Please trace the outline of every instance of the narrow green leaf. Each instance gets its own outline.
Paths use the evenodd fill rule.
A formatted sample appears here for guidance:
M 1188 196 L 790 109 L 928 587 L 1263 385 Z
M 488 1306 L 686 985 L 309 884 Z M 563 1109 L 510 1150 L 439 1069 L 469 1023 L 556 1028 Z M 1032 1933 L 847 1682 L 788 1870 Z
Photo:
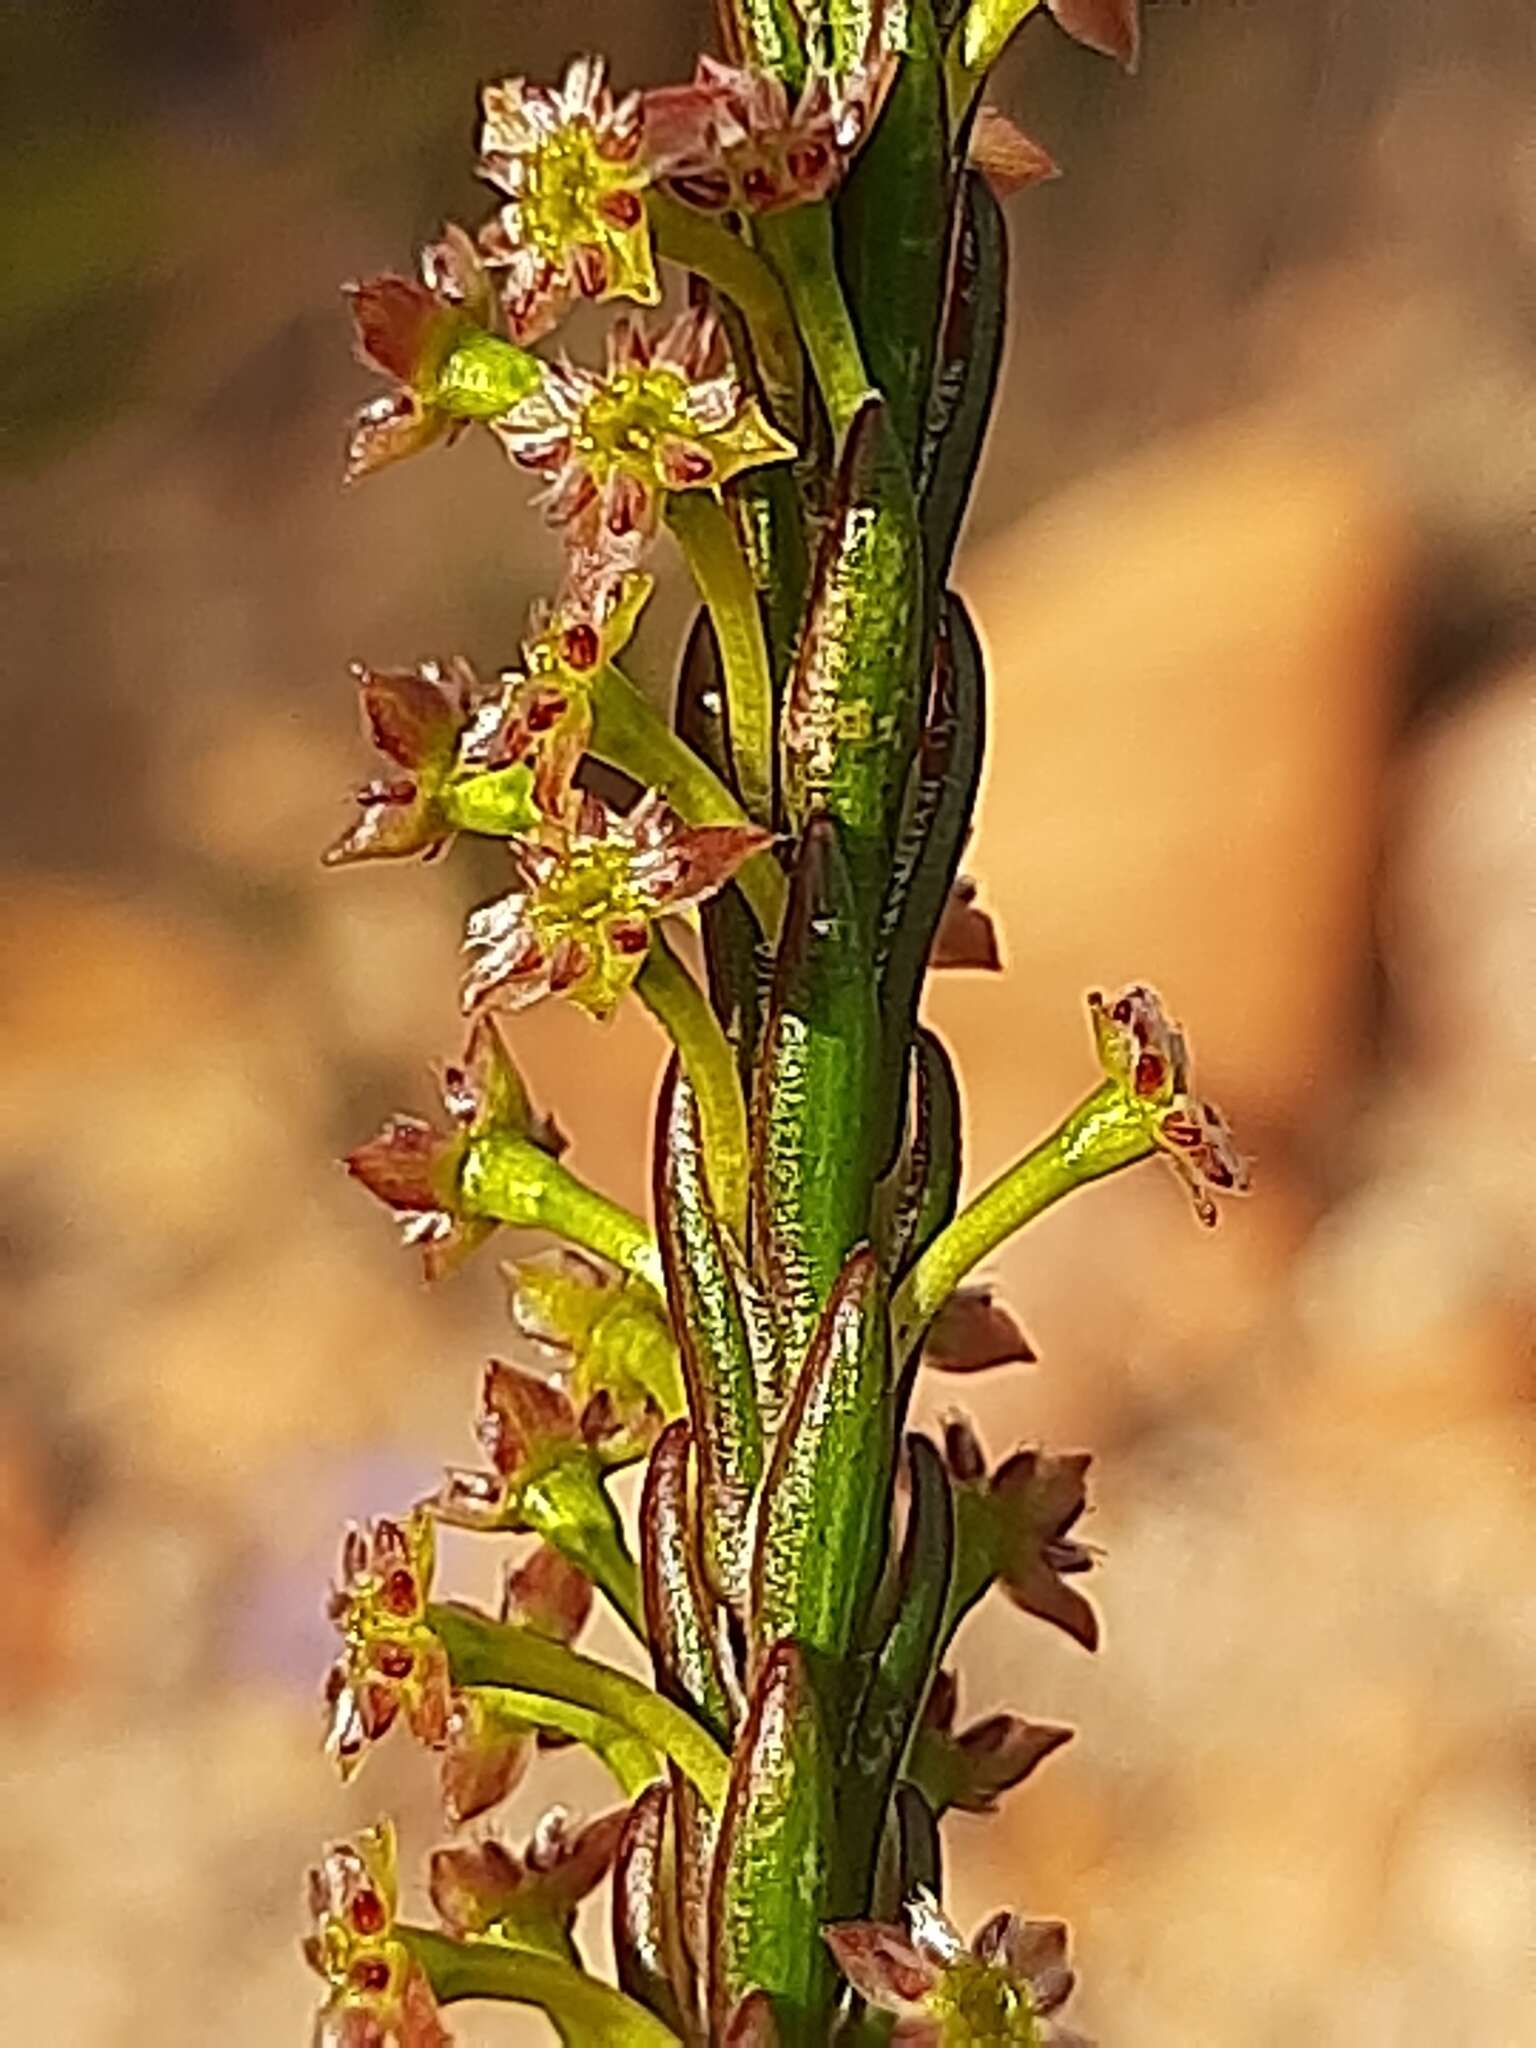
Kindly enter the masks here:
M 716 0 L 724 41 L 732 54 L 752 68 L 782 79 L 794 94 L 798 92 L 805 80 L 806 56 L 800 14 L 793 0 Z
M 723 2032 L 738 2002 L 756 1988 L 771 1996 L 784 2048 L 825 2048 L 837 1978 L 820 1932 L 828 1913 L 833 1841 L 833 1765 L 804 1656 L 793 1643 L 778 1643 L 764 1659 L 736 1751 L 722 1820 L 710 1901 L 710 2012 L 715 2038 Z
M 913 1032 L 929 950 L 964 851 L 978 790 L 985 733 L 984 667 L 980 645 L 964 603 L 950 592 L 944 599 L 929 708 L 881 917 L 882 1004 L 887 1042 L 904 1045 Z
M 842 825 L 848 862 L 858 899 L 872 909 L 882 895 L 919 724 L 919 646 L 921 631 L 921 544 L 910 476 L 886 406 L 874 399 L 860 407 L 844 444 L 831 513 L 821 535 L 806 620 L 782 721 L 784 797 L 791 823 L 801 827 L 818 811 Z
M 931 377 L 947 244 L 947 130 L 942 55 L 930 0 L 908 0 L 905 16 L 906 37 L 899 70 L 873 134 L 862 150 L 837 205 L 838 257 L 869 377 L 887 399 L 899 441 L 910 456 L 917 447 Z
M 737 1288 L 738 1258 L 712 1202 L 695 1097 L 675 1060 L 669 1070 L 658 1102 L 654 1202 L 674 1326 L 678 1335 L 697 1451 L 704 1570 L 719 1599 L 737 1606 L 744 1604 L 748 1564 L 747 1516 L 765 1459 L 754 1362 Z
M 897 1171 L 886 1229 L 886 1267 L 897 1280 L 954 1213 L 959 1193 L 961 1169 L 961 1121 L 957 1082 L 949 1055 L 935 1034 L 920 1026 L 909 1048 L 912 1077 L 909 1139 Z
M 681 1420 L 664 1431 L 651 1452 L 640 1510 L 641 1549 L 646 1621 L 658 1690 L 694 1711 L 723 1744 L 730 1742 L 733 1714 L 727 1686 L 718 1618 L 702 1576 L 697 1535 L 699 1522 L 690 1484 L 693 1444 L 691 1425 Z
M 810 1652 L 830 1691 L 846 1692 L 848 1673 L 843 1667 L 864 1622 L 880 1575 L 889 1516 L 894 1453 L 894 1420 L 887 1304 L 878 1261 L 867 1247 L 851 1256 L 834 1290 L 800 1373 L 781 1428 L 760 1507 L 753 1571 L 753 1632 L 759 1645 L 790 1637 Z M 846 1700 L 827 1698 L 828 1713 L 844 1709 Z
M 983 449 L 1001 362 L 1007 309 L 1008 271 L 1006 229 L 1000 207 L 980 173 L 967 170 L 962 178 L 949 295 L 922 437 L 919 464 L 919 495 L 930 589 L 937 593 L 947 577 Z
M 670 1791 L 665 1784 L 650 1786 L 634 1803 L 617 1850 L 612 1875 L 612 1929 L 618 1987 L 681 2036 L 688 2034 L 677 1992 L 677 1931 L 672 1917 L 669 1827 Z
M 853 894 L 839 828 L 829 819 L 816 818 L 803 833 L 757 1079 L 752 1121 L 754 1246 L 757 1264 L 791 1370 L 796 1371 L 830 1291 L 852 1247 L 868 1238 L 878 1139 L 873 1123 L 874 1091 L 879 1084 L 877 1019 L 869 937 Z
M 839 1917 L 857 1916 L 868 1908 L 873 1854 L 882 1837 L 887 1809 L 910 1749 L 940 1652 L 954 1563 L 955 1517 L 951 1485 L 937 1449 L 923 1437 L 913 1436 L 906 1442 L 911 1493 L 899 1578 L 899 1601 L 895 1619 L 878 1653 L 849 1749 L 839 1808 L 843 1882 L 837 1904 Z

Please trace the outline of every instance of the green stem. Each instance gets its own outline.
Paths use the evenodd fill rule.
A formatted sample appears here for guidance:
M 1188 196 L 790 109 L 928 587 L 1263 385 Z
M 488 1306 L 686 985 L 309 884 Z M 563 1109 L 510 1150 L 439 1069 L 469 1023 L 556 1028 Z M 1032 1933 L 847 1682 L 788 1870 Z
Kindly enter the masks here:
M 699 1109 L 707 1170 L 716 1208 L 742 1245 L 746 1239 L 749 1157 L 747 1117 L 736 1056 L 711 1005 L 658 928 L 654 931 L 649 955 L 635 983 L 636 991 L 675 1043 Z
M 778 423 L 793 436 L 799 431 L 803 407 L 803 359 L 788 299 L 774 271 L 736 234 L 717 219 L 688 207 L 655 185 L 647 193 L 647 206 L 659 254 L 698 275 L 734 303 L 746 324 L 758 367 Z
M 398 1924 L 394 1932 L 423 1970 L 439 2002 L 479 1999 L 526 2004 L 546 2012 L 565 2041 L 582 2043 L 584 2048 L 680 2048 L 679 2038 L 640 2004 L 567 1963 L 527 1950 L 492 1941 L 460 1942 L 428 1929 Z
M 718 1811 L 726 1791 L 730 1763 L 711 1736 L 686 1712 L 635 1678 L 520 1625 L 495 1622 L 471 1609 L 434 1602 L 427 1610 L 428 1623 L 443 1644 L 455 1685 L 504 1686 L 519 1692 L 534 1692 L 590 1709 L 616 1723 L 669 1758 L 692 1780 L 710 1808 Z
M 619 1518 L 594 1464 L 592 1452 L 584 1449 L 579 1455 L 560 1458 L 521 1483 L 516 1496 L 520 1523 L 539 1535 L 592 1580 L 643 1645 L 647 1640 L 638 1569 L 625 1541 Z
M 648 787 L 658 789 L 677 813 L 689 824 L 745 823 L 747 814 L 707 762 L 667 724 L 636 685 L 614 665 L 608 663 L 593 675 L 588 692 L 595 722 L 587 750 L 594 757 L 623 770 Z M 787 892 L 782 872 L 770 854 L 756 855 L 739 873 L 736 880 L 769 943 L 776 938 Z
M 609 1770 L 625 1799 L 633 1799 L 660 1775 L 655 1749 L 601 1713 L 544 1695 L 499 1686 L 474 1689 L 493 1719 L 511 1729 L 544 1728 L 569 1738 L 594 1753 Z
M 745 810 L 762 823 L 772 823 L 776 719 L 773 687 L 761 612 L 750 569 L 724 504 L 704 491 L 674 492 L 667 499 L 667 519 L 684 553 L 714 627 L 727 698 L 731 749 Z
M 641 1219 L 581 1181 L 532 1141 L 492 1134 L 471 1140 L 461 1169 L 458 1196 L 466 1213 L 516 1226 L 550 1231 L 594 1252 L 648 1285 L 658 1297 L 665 1298 L 665 1278 L 656 1242 Z
M 926 1248 L 897 1292 L 893 1305 L 898 1356 L 903 1356 L 968 1274 L 1018 1230 L 1072 1190 L 1152 1155 L 1155 1147 L 1144 1113 L 1119 1083 L 1106 1080 L 1060 1127 L 1000 1176 L 953 1219 Z
M 822 202 L 763 216 L 757 227 L 762 247 L 783 281 L 835 435 L 842 437 L 872 390 L 837 268 L 830 207 Z

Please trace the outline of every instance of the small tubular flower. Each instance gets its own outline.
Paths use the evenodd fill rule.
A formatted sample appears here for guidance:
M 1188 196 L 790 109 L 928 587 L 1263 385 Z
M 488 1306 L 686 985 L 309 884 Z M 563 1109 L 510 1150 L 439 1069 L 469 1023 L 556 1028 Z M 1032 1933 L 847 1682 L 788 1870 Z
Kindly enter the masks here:
M 457 345 L 491 323 L 495 301 L 473 243 L 465 231 L 450 223 L 439 240 L 421 252 L 419 279 L 386 273 L 347 287 L 359 360 L 392 382 L 393 390 L 364 406 L 355 416 L 348 441 L 345 476 L 348 483 L 461 432 L 468 416 L 443 403 L 439 385 L 442 369 Z
M 507 195 L 506 202 L 479 236 L 486 265 L 499 274 L 509 330 L 520 343 L 537 340 L 558 323 L 576 299 L 603 301 L 622 296 L 651 307 L 661 298 L 644 198 L 652 172 L 644 155 L 643 97 L 635 92 L 616 99 L 607 84 L 603 60 L 583 55 L 570 64 L 560 87 L 541 86 L 517 77 L 487 86 L 482 93 L 479 174 Z
M 576 1828 L 563 1808 L 553 1808 L 537 1824 L 520 1857 L 495 1838 L 436 1850 L 429 1865 L 432 1901 L 447 1931 L 460 1937 L 487 1939 L 568 1959 L 571 1953 L 571 1932 L 579 1903 L 602 1881 L 611 1866 L 629 1814 L 623 1807 Z
M 343 1650 L 326 1683 L 330 1718 L 325 1747 L 345 1780 L 357 1771 L 369 1745 L 382 1737 L 402 1714 L 412 1733 L 430 1748 L 442 1748 L 448 1733 L 451 1688 L 446 1654 L 425 1615 L 434 1562 L 434 1537 L 431 1519 L 418 1509 L 404 1522 L 387 1519 L 350 1527 L 343 1543 L 341 1577 L 328 1609 L 343 1638 Z
M 315 2048 L 452 2048 L 427 1977 L 396 1933 L 397 1879 L 395 1835 L 386 1821 L 361 1833 L 355 1841 L 332 1845 L 309 1877 L 309 1905 L 316 1926 L 303 1945 L 307 1961 L 325 1978 L 330 1991 L 316 2025 Z
M 1006 1912 L 996 1915 L 981 1928 L 969 1947 L 929 1895 L 920 1891 L 906 1906 L 906 1927 L 870 1921 L 839 1922 L 826 1930 L 826 1942 L 851 1985 L 873 2008 L 899 2016 L 891 2038 L 906 2048 L 1090 2048 L 1080 2035 L 1061 2026 L 1053 2017 L 1069 1996 L 1075 1979 L 1067 1965 L 1067 1929 L 1061 1921 L 1030 1921 Z
M 534 1114 L 521 1079 L 496 1028 L 488 1018 L 478 1018 L 472 1028 L 462 1060 L 440 1069 L 440 1088 L 448 1129 L 414 1116 L 391 1116 L 377 1135 L 345 1156 L 345 1165 L 354 1178 L 399 1215 L 403 1243 L 421 1250 L 426 1278 L 435 1279 L 456 1268 L 497 1227 L 491 1219 L 464 1212 L 459 1200 L 459 1182 L 465 1156 L 473 1140 L 494 1136 L 523 1139 L 555 1158 L 564 1144 L 552 1121 Z
M 623 818 L 587 793 L 566 828 L 547 827 L 540 838 L 517 842 L 512 849 L 519 875 L 519 886 L 469 915 L 465 948 L 476 956 L 466 978 L 463 999 L 467 1011 L 485 1003 L 516 1011 L 549 994 L 563 994 L 597 1018 L 609 1017 L 638 974 L 649 949 L 651 926 L 658 918 L 694 906 L 720 891 L 746 860 L 769 844 L 772 834 L 751 825 L 684 825 L 657 792 L 650 792 Z
M 1094 991 L 1087 1000 L 1103 1071 L 1140 1113 L 1149 1136 L 1169 1160 L 1192 1199 L 1199 1221 L 1211 1228 L 1217 1221 L 1216 1195 L 1245 1194 L 1250 1188 L 1250 1171 L 1220 1110 L 1191 1093 L 1189 1052 L 1182 1031 L 1170 1020 L 1157 993 L 1142 985 L 1131 985 L 1111 998 Z
M 719 324 L 710 311 L 695 308 L 656 333 L 622 317 L 609 333 L 606 371 L 602 374 L 565 362 L 549 365 L 541 384 L 493 426 L 511 460 L 547 479 L 546 514 L 550 524 L 564 529 L 574 547 L 633 566 L 633 550 L 653 538 L 667 492 L 701 489 L 714 491 L 746 469 L 791 457 L 796 449 L 777 432 L 727 364 Z
M 702 56 L 689 83 L 652 90 L 645 95 L 645 146 L 656 176 L 679 200 L 704 211 L 768 212 L 825 198 L 838 186 L 870 120 L 872 96 L 867 75 L 860 72 L 841 82 L 815 71 L 793 103 L 779 78 Z

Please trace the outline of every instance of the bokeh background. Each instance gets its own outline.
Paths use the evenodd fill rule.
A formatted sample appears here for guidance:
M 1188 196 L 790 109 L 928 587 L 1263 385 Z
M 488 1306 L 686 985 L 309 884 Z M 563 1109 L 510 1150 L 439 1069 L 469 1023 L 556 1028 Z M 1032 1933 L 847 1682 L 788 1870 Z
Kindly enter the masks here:
M 1152 1168 L 1067 1204 L 997 1264 L 1041 1364 L 924 1393 L 933 1416 L 964 1398 L 996 1453 L 1021 1439 L 1095 1448 L 1105 1646 L 1096 1661 L 998 1605 L 967 1626 L 963 1707 L 1075 1720 L 1081 1734 L 995 1821 L 950 1824 L 959 1917 L 1003 1903 L 1068 1914 L 1078 1930 L 1083 2020 L 1111 2048 L 1382 2048 L 1533 2040 L 1531 1324 L 1536 1241 L 1536 24 L 1525 0 L 1164 0 L 1134 82 L 1041 27 L 1009 57 L 997 95 L 1067 172 L 1012 203 L 1015 315 L 1005 393 L 960 574 L 994 658 L 997 733 L 972 869 L 1004 936 L 1005 975 L 950 978 L 931 1005 L 962 1064 L 974 1177 L 997 1167 L 1092 1080 L 1082 991 L 1143 975 L 1162 986 L 1194 1036 L 1204 1080 L 1258 1157 L 1259 1193 L 1208 1239 Z M 453 1046 L 456 918 L 491 875 L 466 854 L 436 869 L 322 876 L 315 860 L 367 763 L 344 664 L 459 652 L 504 661 L 556 555 L 488 440 L 340 492 L 339 435 L 368 384 L 350 362 L 338 281 L 402 261 L 442 216 L 481 217 L 468 167 L 475 82 L 603 44 L 625 83 L 680 74 L 701 27 L 682 0 L 211 0 L 202 7 L 23 2 L 3 10 L 0 141 L 9 247 L 3 298 L 4 889 L 0 896 L 4 1364 L 0 1369 L 0 2009 L 5 2039 L 126 2048 L 265 2048 L 306 2037 L 299 1878 L 320 1839 L 393 1805 L 417 1854 L 433 1839 L 428 1767 L 401 1742 L 343 1795 L 317 1754 L 324 1597 L 341 1519 L 397 1507 L 465 1452 L 478 1363 L 509 1343 L 492 1259 L 429 1298 L 379 1215 L 332 1164 L 384 1109 L 428 1103 L 425 1062 Z M 647 1018 L 534 1014 L 514 1038 L 584 1171 L 636 1202 L 659 1045 Z M 663 691 L 685 601 L 674 587 L 636 664 Z M 467 2011 L 465 2043 L 533 2040 L 527 2024 Z M 486 1553 L 456 1545 L 448 1571 L 471 1594 L 489 1585 Z M 590 1808 L 601 1785 L 562 1759 L 552 1789 Z M 518 1836 L 552 1782 L 510 1807 Z

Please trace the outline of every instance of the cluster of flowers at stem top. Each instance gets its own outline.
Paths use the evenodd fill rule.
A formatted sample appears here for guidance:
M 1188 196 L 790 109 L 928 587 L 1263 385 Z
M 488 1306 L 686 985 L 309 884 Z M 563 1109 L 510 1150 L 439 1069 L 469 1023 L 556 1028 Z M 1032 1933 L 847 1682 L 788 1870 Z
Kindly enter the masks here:
M 687 84 L 616 95 L 599 60 L 578 58 L 557 87 L 505 78 L 482 92 L 478 168 L 498 199 L 478 231 L 448 225 L 409 276 L 378 276 L 349 288 L 360 356 L 390 387 L 353 421 L 346 472 L 354 480 L 478 427 L 539 487 L 562 567 L 527 619 L 517 664 L 489 677 L 462 656 L 354 674 L 379 767 L 325 858 L 331 866 L 439 856 L 465 834 L 499 846 L 506 885 L 466 918 L 463 1052 L 437 1072 L 440 1114 L 394 1116 L 346 1159 L 437 1279 L 506 1225 L 557 1241 L 504 1267 L 512 1326 L 550 1369 L 491 1358 L 481 1374 L 474 1457 L 408 1510 L 349 1530 L 330 1607 L 340 1646 L 327 1686 L 328 1750 L 344 1778 L 399 1729 L 432 1754 L 454 1840 L 430 1859 L 431 1927 L 401 1918 L 394 1833 L 386 1824 L 332 1848 L 312 1876 L 309 1959 L 326 1983 L 317 2041 L 332 2048 L 446 2048 L 445 2004 L 484 1997 L 540 2007 L 563 2039 L 626 2048 L 809 2048 L 826 2036 L 939 2048 L 1087 2048 L 1060 2015 L 1073 1985 L 1062 1924 L 1000 1913 L 967 1943 L 938 1907 L 938 1819 L 990 1811 L 1070 1734 L 1007 1712 L 958 1725 L 953 1635 L 988 1589 L 1092 1650 L 1098 1623 L 1083 1592 L 1087 1455 L 1022 1448 L 992 1466 L 968 1424 L 902 1440 L 900 1411 L 917 1365 L 959 1374 L 1034 1356 L 1019 1325 L 973 1275 L 1005 1239 L 1067 1193 L 1142 1159 L 1163 1158 L 1208 1224 L 1248 1175 L 1221 1114 L 1195 1090 L 1184 1035 L 1142 984 L 1087 999 L 1099 1075 L 1060 1126 L 961 1208 L 952 1073 L 916 1020 L 928 968 L 999 966 L 997 935 L 957 867 L 976 784 L 954 746 L 964 619 L 916 524 L 920 432 L 903 443 L 865 369 L 839 276 L 831 207 L 909 61 L 903 0 L 864 0 L 793 73 L 703 58 Z M 557 1124 L 534 1108 L 497 1018 L 557 995 L 601 1022 L 633 994 L 673 1041 L 658 1117 L 653 1225 L 574 1173 Z M 955 228 L 961 191 L 1015 189 L 1051 166 L 998 116 L 972 121 L 977 83 L 1011 30 L 1040 7 L 1094 47 L 1135 56 L 1135 0 L 977 0 L 912 4 L 949 42 L 928 57 L 945 151 L 933 178 Z M 695 750 L 625 671 L 662 534 L 679 543 L 710 620 L 722 746 Z M 837 586 L 839 522 L 850 558 L 895 548 L 874 644 L 881 678 L 907 664 L 921 706 L 831 702 L 857 577 L 821 601 L 806 562 Z M 555 1810 L 515 1849 L 487 1824 L 543 1747 L 587 1749 L 613 1782 L 613 1805 L 584 1822 Z M 434 1582 L 440 1528 L 520 1538 L 494 1613 L 441 1597 Z M 704 921 L 741 941 L 707 995 L 667 928 L 732 887 Z M 779 563 L 753 524 L 777 484 L 801 552 L 789 623 L 774 615 Z M 583 1899 L 611 1879 L 615 1987 L 584 1970 L 574 1928 Z M 597 367 L 544 348 L 573 307 L 622 300 Z M 653 1686 L 578 1646 L 598 1605 L 649 1653 Z M 608 1482 L 643 1463 L 638 1545 L 633 1550 Z M 800 1112 L 849 1120 L 796 1156 L 781 1127 Z M 846 815 L 807 793 L 843 747 Z M 942 311 L 964 256 L 958 231 L 928 295 Z M 662 313 L 662 262 L 689 277 L 686 309 Z M 761 0 L 761 21 L 804 22 L 791 0 Z

